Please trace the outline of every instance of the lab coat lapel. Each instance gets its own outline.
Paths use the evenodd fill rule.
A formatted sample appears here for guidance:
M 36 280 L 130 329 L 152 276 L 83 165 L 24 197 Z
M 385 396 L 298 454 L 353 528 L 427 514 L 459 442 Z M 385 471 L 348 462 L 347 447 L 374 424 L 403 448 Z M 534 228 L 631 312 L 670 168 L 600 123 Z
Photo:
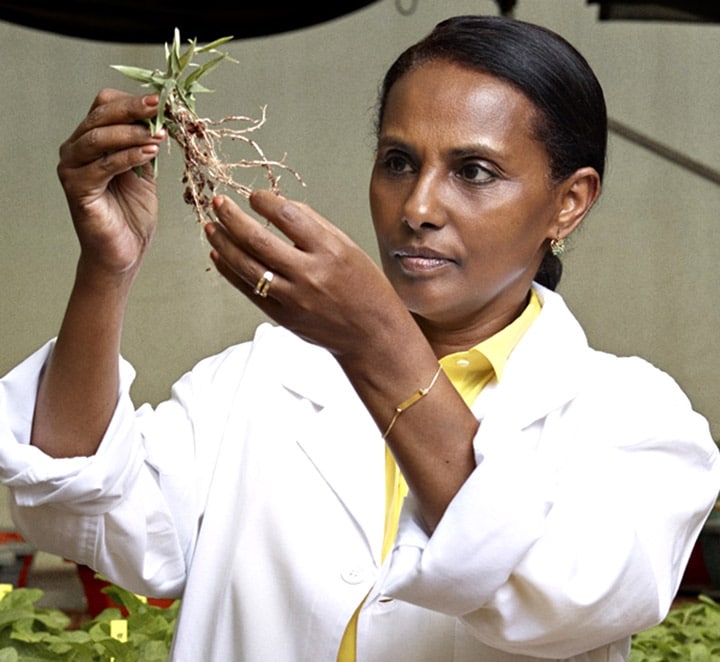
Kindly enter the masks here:
M 515 429 L 523 429 L 570 402 L 579 392 L 588 356 L 587 339 L 582 329 L 560 296 L 549 290 L 535 286 L 543 304 L 541 313 L 509 357 L 501 382 L 490 396 L 484 406 L 485 410 L 512 422 Z
M 587 339 L 582 329 L 559 295 L 540 287 L 535 286 L 543 304 L 541 314 L 518 344 L 508 359 L 501 382 L 486 390 L 478 400 L 478 406 L 475 410 L 485 427 L 520 430 L 524 429 L 562 407 L 576 396 L 580 389 L 588 355 Z
M 357 523 L 373 556 L 379 558 L 383 535 L 385 486 L 384 479 L 384 443 L 377 427 L 337 363 L 329 354 L 312 356 L 312 366 L 296 362 L 283 377 L 283 383 L 288 390 L 312 402 L 314 414 L 297 431 L 297 443 L 337 497 Z

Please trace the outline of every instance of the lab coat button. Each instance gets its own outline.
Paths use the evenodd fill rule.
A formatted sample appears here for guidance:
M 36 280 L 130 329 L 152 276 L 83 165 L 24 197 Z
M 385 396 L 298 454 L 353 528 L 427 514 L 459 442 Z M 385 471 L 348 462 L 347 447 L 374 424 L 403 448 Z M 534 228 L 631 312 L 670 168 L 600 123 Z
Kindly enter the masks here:
M 365 579 L 365 574 L 364 570 L 360 567 L 352 567 L 342 571 L 341 576 L 344 581 L 349 584 L 356 585 L 362 583 Z

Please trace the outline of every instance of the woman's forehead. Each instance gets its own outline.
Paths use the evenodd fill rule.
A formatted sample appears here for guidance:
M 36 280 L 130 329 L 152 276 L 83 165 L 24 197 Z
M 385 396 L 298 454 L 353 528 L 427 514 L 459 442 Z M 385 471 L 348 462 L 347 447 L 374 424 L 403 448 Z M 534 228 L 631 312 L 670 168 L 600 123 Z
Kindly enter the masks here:
M 498 142 L 498 150 L 501 143 L 535 140 L 533 128 L 536 110 L 531 101 L 514 86 L 501 78 L 446 61 L 432 61 L 420 66 L 400 77 L 388 94 L 381 133 L 384 136 L 411 131 L 416 134 L 425 130 L 429 138 L 443 138 L 457 143 L 457 148 L 462 150 L 463 144 Z

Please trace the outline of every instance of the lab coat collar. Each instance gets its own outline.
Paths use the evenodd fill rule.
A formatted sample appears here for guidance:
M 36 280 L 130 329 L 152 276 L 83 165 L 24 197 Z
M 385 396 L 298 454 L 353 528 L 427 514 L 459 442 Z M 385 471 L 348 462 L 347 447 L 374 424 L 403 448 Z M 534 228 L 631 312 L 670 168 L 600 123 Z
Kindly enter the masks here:
M 523 426 L 531 423 L 574 397 L 578 391 L 583 375 L 588 354 L 588 342 L 583 330 L 560 295 L 538 284 L 532 284 L 543 305 L 538 317 L 510 355 L 501 384 L 492 389 L 503 394 L 502 400 L 511 400 L 517 414 L 521 415 Z M 280 380 L 288 390 L 315 403 L 319 413 L 327 407 L 347 409 L 349 404 L 354 411 L 354 419 L 359 408 L 365 411 L 335 358 L 322 348 L 308 344 L 284 330 L 279 330 L 287 335 L 292 358 L 285 360 L 281 368 Z
M 500 416 L 509 418 L 517 429 L 523 429 L 569 402 L 577 395 L 587 370 L 587 362 L 590 355 L 587 339 L 580 325 L 568 308 L 560 295 L 539 285 L 533 284 L 543 305 L 540 314 L 509 357 L 501 382 L 493 384 L 483 392 L 478 400 L 478 407 L 473 409 L 480 418 Z

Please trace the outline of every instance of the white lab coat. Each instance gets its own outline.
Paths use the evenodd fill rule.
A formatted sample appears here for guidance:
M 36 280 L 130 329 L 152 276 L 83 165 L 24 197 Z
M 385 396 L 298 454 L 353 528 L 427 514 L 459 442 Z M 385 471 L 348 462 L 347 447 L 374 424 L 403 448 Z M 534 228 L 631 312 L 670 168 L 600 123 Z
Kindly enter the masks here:
M 254 339 L 201 362 L 175 384 L 171 401 L 135 411 L 127 393 L 133 370 L 123 363 L 120 403 L 97 455 L 55 461 L 28 444 L 36 383 L 51 344 L 25 361 L 0 383 L 0 476 L 14 493 L 16 522 L 26 537 L 40 548 L 87 564 L 123 586 L 146 595 L 183 598 L 172 658 L 178 662 L 334 662 L 346 623 L 365 597 L 358 625 L 358 662 L 526 662 L 537 659 L 570 659 L 576 662 L 624 661 L 630 634 L 660 621 L 669 607 L 693 544 L 720 485 L 720 462 L 706 423 L 671 378 L 637 357 L 622 359 L 589 349 L 584 335 L 559 295 L 538 287 L 544 309 L 509 359 L 501 382 L 488 385 L 473 408 L 482 422 L 474 444 L 478 467 L 452 502 L 431 538 L 419 523 L 411 495 L 406 501 L 394 550 L 385 564 L 379 563 L 384 513 L 384 446 L 378 430 L 332 356 L 283 330 L 263 324 Z

